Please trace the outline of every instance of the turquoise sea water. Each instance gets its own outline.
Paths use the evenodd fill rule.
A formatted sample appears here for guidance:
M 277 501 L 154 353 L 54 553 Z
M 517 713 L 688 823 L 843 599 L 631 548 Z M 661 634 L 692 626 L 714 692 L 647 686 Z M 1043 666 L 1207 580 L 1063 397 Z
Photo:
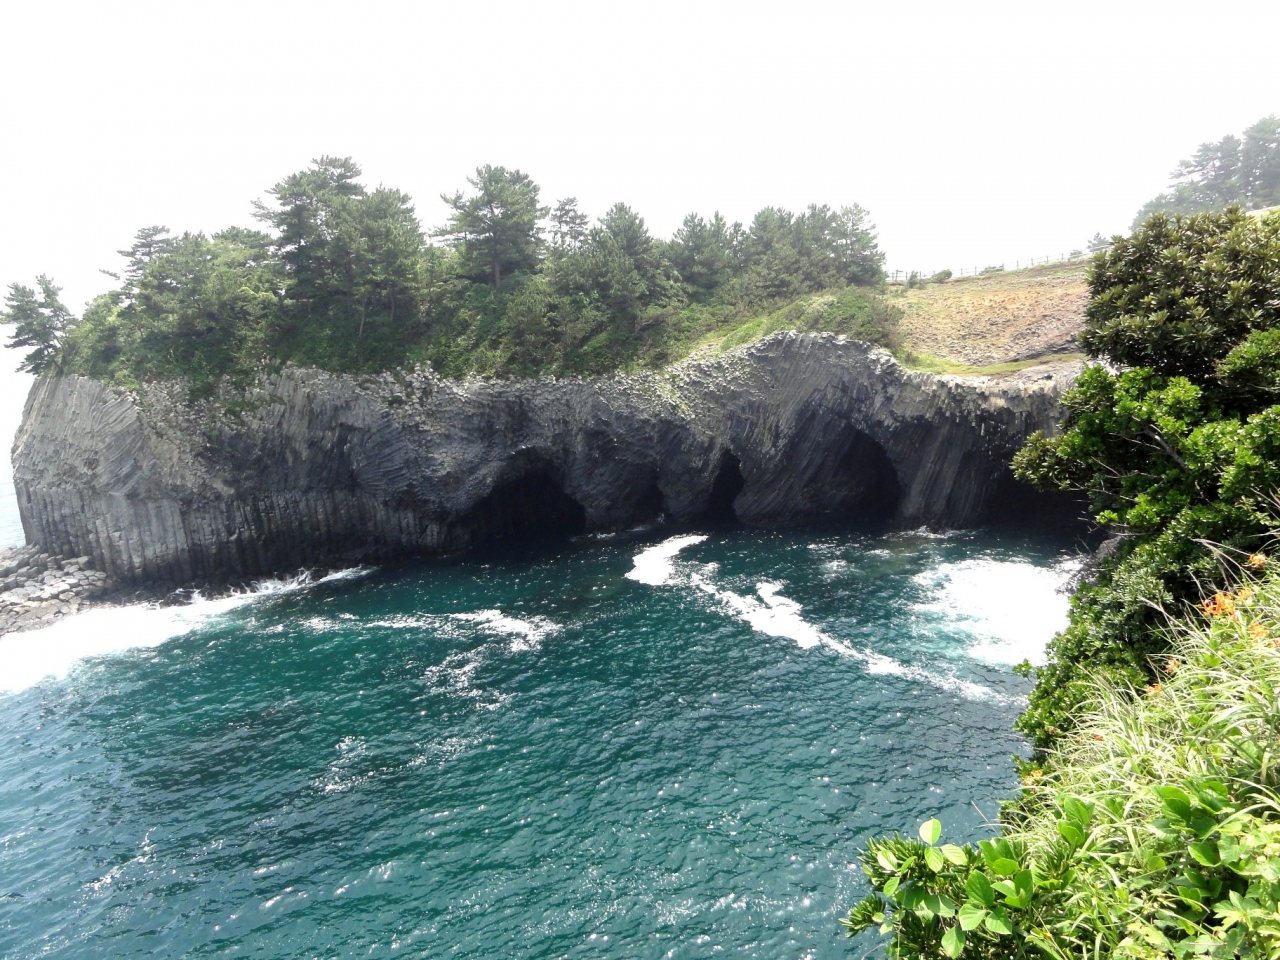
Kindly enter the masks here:
M 1037 651 L 1066 615 L 1060 584 L 1073 544 L 1040 536 L 878 534 L 832 529 L 665 531 L 502 548 L 447 561 L 349 573 L 317 584 L 268 584 L 261 594 L 172 608 L 91 611 L 46 632 L 0 638 L 0 957 L 825 957 L 857 956 L 836 921 L 865 889 L 854 855 L 866 836 L 940 816 L 949 839 L 973 838 L 1015 784 L 1010 755 L 1024 746 L 1010 730 L 1027 686 L 1008 666 Z

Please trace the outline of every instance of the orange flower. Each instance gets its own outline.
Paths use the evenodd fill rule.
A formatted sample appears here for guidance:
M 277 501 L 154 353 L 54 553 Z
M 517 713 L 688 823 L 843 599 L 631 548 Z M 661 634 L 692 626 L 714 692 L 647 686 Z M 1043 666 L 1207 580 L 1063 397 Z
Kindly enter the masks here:
M 1155 683 L 1147 686 L 1146 690 L 1149 695 L 1154 695 L 1159 693 L 1163 686 L 1158 682 Z
M 1165 664 L 1164 669 L 1166 673 L 1171 675 L 1177 672 L 1180 666 L 1180 661 L 1176 658 L 1172 658 Z
M 1266 627 L 1260 622 L 1255 622 L 1250 625 L 1249 632 L 1252 639 L 1260 641 L 1267 637 L 1268 632 Z
M 1253 591 L 1248 585 L 1240 588 L 1237 594 L 1237 599 L 1247 602 L 1253 598 Z
M 1249 556 L 1248 561 L 1249 565 L 1255 569 L 1259 569 L 1265 566 L 1267 559 L 1266 554 L 1259 552 Z
M 1235 599 L 1230 595 L 1218 591 L 1213 597 L 1202 602 L 1202 608 L 1206 615 L 1214 616 L 1233 613 L 1235 609 Z
M 1095 732 L 1092 736 L 1094 740 L 1101 741 L 1105 741 L 1105 737 L 1102 735 Z

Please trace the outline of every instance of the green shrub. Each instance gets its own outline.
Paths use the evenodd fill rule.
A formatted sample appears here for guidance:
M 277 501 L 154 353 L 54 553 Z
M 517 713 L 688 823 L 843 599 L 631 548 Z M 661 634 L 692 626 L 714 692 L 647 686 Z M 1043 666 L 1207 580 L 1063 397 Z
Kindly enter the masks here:
M 1038 486 L 1085 492 L 1098 521 L 1122 537 L 1116 550 L 1073 598 L 1069 627 L 1055 639 L 1019 726 L 1043 747 L 1071 725 L 1074 710 L 1091 696 L 1097 676 L 1134 685 L 1149 679 L 1149 658 L 1164 650 L 1166 613 L 1198 599 L 1204 586 L 1223 575 L 1208 541 L 1251 552 L 1274 525 L 1275 491 L 1280 490 L 1280 361 L 1276 349 L 1280 331 L 1280 216 L 1261 221 L 1236 211 L 1187 217 L 1154 216 L 1130 238 L 1120 238 L 1094 258 L 1090 274 L 1091 295 L 1082 342 L 1089 355 L 1107 364 L 1088 367 L 1065 397 L 1063 426 L 1057 436 L 1034 435 L 1014 460 L 1015 473 Z
M 939 845 L 941 827 L 935 819 L 921 826 L 919 839 L 896 836 L 870 841 L 861 861 L 875 891 L 852 909 L 844 922 L 851 934 L 879 926 L 891 957 L 1210 957 L 1280 957 L 1280 723 L 1280 651 L 1280 576 L 1272 572 L 1232 594 L 1220 593 L 1171 629 L 1172 647 L 1160 664 L 1161 680 L 1139 694 L 1131 688 L 1106 684 L 1095 690 L 1096 702 L 1038 768 L 1026 770 L 1023 795 L 1006 813 L 1003 836 L 973 845 Z

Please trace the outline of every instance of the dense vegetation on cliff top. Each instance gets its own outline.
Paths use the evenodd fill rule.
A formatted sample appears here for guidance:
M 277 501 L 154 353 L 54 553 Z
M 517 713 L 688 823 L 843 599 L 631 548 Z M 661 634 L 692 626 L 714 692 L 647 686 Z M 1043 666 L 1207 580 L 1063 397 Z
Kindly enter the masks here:
M 1164 649 L 1166 617 L 1197 601 L 1223 575 L 1211 543 L 1249 553 L 1278 525 L 1276 492 L 1280 487 L 1280 214 L 1262 220 L 1234 210 L 1175 218 L 1157 214 L 1129 238 L 1119 238 L 1093 262 L 1083 347 L 1100 364 L 1087 367 L 1064 399 L 1064 427 L 1054 438 L 1036 434 L 1014 461 L 1015 472 L 1032 483 L 1086 493 L 1098 520 L 1120 539 L 1092 582 L 1075 591 L 1070 627 L 1056 638 L 1020 726 L 1043 746 L 1070 724 L 1072 714 L 1091 697 L 1099 675 L 1136 686 L 1150 679 L 1149 657 Z
M 873 291 L 883 278 L 882 254 L 863 208 L 812 205 L 800 214 L 769 206 L 748 225 L 690 214 L 670 240 L 655 239 L 634 210 L 618 203 L 592 224 L 573 198 L 543 206 L 537 184 L 520 171 L 485 165 L 469 180 L 470 192 L 443 196 L 449 219 L 427 238 L 408 195 L 390 188 L 366 189 L 352 160 L 325 157 L 271 187 L 272 204 L 257 204 L 255 215 L 266 231 L 232 228 L 213 234 L 170 235 L 161 226 L 139 230 L 116 289 L 92 302 L 78 322 L 60 302 L 53 282 L 42 276 L 36 289 L 12 285 L 3 318 L 15 328 L 14 344 L 33 347 L 25 368 L 77 372 L 122 384 L 182 377 L 201 390 L 225 376 L 246 377 L 263 367 L 289 361 L 344 372 L 367 372 L 424 361 L 443 374 L 585 374 L 657 365 L 679 357 L 708 334 L 744 338 L 756 327 L 831 330 L 886 345 L 893 341 L 896 314 Z

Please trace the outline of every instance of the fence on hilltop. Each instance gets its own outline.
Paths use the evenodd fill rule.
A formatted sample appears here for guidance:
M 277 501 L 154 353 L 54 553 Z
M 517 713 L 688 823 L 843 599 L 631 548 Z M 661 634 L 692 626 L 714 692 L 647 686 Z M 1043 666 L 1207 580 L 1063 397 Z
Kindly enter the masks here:
M 1027 260 L 1015 260 L 1013 270 L 1063 263 L 1083 262 L 1091 257 L 1092 253 L 1075 250 L 1068 253 L 1064 253 L 1055 258 L 1050 255 L 1040 258 L 1034 257 Z M 887 280 L 891 283 L 906 283 L 913 275 L 921 280 L 927 280 L 943 271 L 913 271 L 900 269 L 887 271 L 888 275 Z M 980 268 L 952 270 L 952 278 L 972 277 L 1002 272 L 1008 269 L 1007 262 Z

